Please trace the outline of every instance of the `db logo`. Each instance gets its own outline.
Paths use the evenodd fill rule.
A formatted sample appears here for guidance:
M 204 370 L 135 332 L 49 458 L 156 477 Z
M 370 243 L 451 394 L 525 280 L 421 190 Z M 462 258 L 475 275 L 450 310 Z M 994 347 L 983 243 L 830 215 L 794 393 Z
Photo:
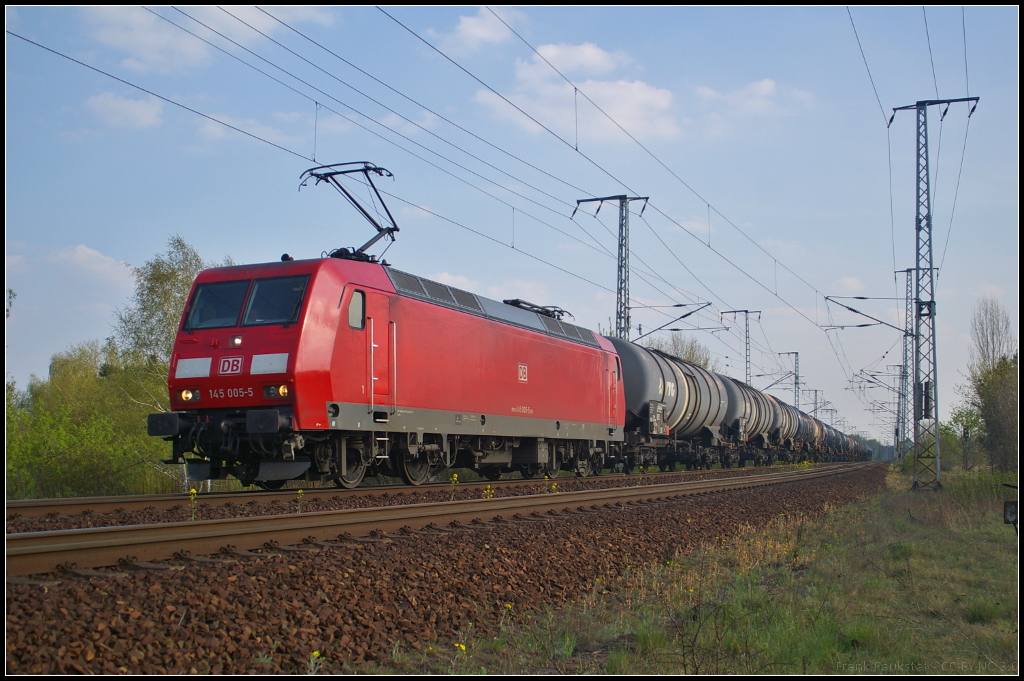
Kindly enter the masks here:
M 224 357 L 220 359 L 219 370 L 219 374 L 222 375 L 242 374 L 243 357 Z
M 526 364 L 518 364 L 518 380 L 524 383 L 528 381 L 528 368 Z

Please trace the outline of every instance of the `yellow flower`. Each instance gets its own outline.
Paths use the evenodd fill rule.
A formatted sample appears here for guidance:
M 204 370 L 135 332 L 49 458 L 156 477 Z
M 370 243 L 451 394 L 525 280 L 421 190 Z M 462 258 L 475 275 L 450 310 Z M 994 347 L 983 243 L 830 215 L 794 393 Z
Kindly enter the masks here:
M 190 489 L 190 494 L 194 495 L 197 494 L 197 490 L 195 488 L 191 488 L 193 489 Z
M 311 657 L 315 658 L 319 658 L 321 655 L 319 651 L 318 650 L 314 650 L 311 654 Z

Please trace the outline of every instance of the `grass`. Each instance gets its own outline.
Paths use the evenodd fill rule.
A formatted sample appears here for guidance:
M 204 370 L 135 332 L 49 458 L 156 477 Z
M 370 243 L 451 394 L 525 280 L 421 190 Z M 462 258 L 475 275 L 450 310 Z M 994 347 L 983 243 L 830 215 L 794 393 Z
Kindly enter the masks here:
M 1018 673 L 1017 540 L 1013 528 L 1002 523 L 1002 499 L 1015 497 L 1017 492 L 1000 485 L 1017 477 L 975 473 L 946 475 L 942 492 L 909 492 L 910 478 L 893 471 L 886 492 L 836 510 L 817 522 L 783 517 L 769 528 L 749 529 L 727 542 L 713 540 L 694 552 L 635 572 L 611 592 L 597 580 L 585 598 L 565 608 L 536 614 L 502 613 L 498 629 L 461 638 L 465 651 L 420 652 L 396 649 L 393 659 L 373 671 L 409 673 L 760 673 Z

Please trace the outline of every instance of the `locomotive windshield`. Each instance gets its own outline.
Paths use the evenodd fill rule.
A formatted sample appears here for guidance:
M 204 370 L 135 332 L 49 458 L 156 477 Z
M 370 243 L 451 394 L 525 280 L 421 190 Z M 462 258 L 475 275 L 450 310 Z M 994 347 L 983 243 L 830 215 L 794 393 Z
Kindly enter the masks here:
M 188 314 L 185 329 L 189 330 L 230 327 L 237 326 L 244 299 L 251 280 L 234 281 L 200 284 L 197 288 Z
M 250 280 L 208 283 L 198 285 L 187 315 L 185 330 L 193 330 L 234 327 L 239 326 L 239 317 L 243 326 L 287 324 L 297 323 L 309 275 L 258 279 L 254 283 Z M 249 292 L 247 303 L 245 296 Z
M 309 276 L 298 276 L 262 279 L 256 280 L 245 311 L 243 326 L 278 324 L 291 324 L 297 322 Z

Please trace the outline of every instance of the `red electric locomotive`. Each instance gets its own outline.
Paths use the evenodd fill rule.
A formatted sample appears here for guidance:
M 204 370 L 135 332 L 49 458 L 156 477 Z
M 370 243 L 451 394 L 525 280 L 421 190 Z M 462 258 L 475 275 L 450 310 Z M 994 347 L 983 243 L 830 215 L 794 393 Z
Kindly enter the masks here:
M 569 465 L 584 474 L 601 469 L 612 443 L 622 440 L 623 395 L 619 360 L 609 341 L 561 319 L 562 311 L 515 300 L 499 302 L 392 269 L 364 253 L 381 236 L 392 236 L 397 227 L 382 227 L 371 219 L 379 235 L 358 250 L 341 249 L 322 259 L 219 268 L 203 271 L 195 282 L 176 337 L 169 379 L 172 412 L 149 415 L 149 433 L 173 442 L 173 463 L 188 463 L 190 480 L 238 477 L 243 483 L 276 489 L 287 479 L 333 480 L 341 487 L 356 487 L 368 471 L 399 475 L 412 484 L 420 484 L 456 462 L 492 477 L 516 468 L 531 477 Z M 332 167 L 310 175 L 322 181 L 350 171 Z M 367 176 L 382 169 L 364 166 L 355 170 Z

